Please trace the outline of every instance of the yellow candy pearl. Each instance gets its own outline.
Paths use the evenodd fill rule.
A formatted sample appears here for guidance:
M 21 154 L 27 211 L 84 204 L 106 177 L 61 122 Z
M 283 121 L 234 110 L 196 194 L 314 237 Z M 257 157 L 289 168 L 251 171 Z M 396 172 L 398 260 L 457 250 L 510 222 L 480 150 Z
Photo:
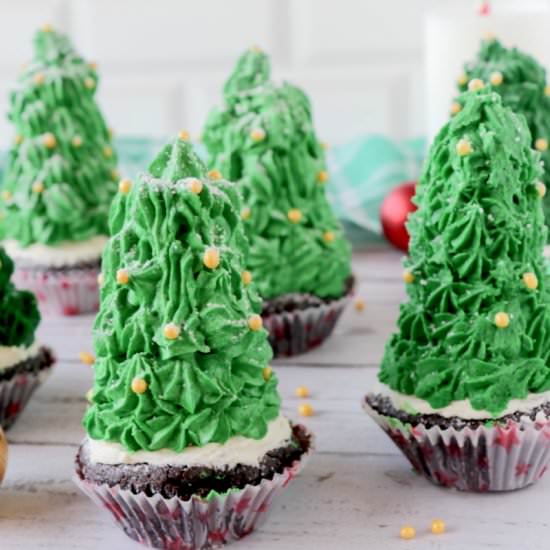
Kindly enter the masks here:
M 317 181 L 320 183 L 325 183 L 328 181 L 329 177 L 328 172 L 324 170 L 322 170 L 318 173 L 317 177 Z
M 485 86 L 484 82 L 480 79 L 477 78 L 473 79 L 468 83 L 468 87 L 469 91 L 477 91 L 483 89 Z
M 264 367 L 262 373 L 263 377 L 266 382 L 271 378 L 272 374 L 272 368 L 268 366 L 269 367 Z
M 528 289 L 533 290 L 537 289 L 538 285 L 538 279 L 534 272 L 527 272 L 523 274 L 523 281 L 525 285 Z
M 84 364 L 89 365 L 93 365 L 95 361 L 95 359 L 94 355 L 89 352 L 85 351 L 81 351 L 79 354 L 80 361 Z
M 326 231 L 323 235 L 323 239 L 326 243 L 330 243 L 334 242 L 335 238 L 335 236 L 334 232 L 330 231 Z
M 409 284 L 413 282 L 414 280 L 414 274 L 409 270 L 405 270 L 403 273 L 403 279 L 405 283 Z
M 547 139 L 543 138 L 538 138 L 535 142 L 535 147 L 539 152 L 543 152 L 547 150 L 548 148 L 548 143 Z
M 48 132 L 48 133 L 44 134 L 42 138 L 42 142 L 45 147 L 49 149 L 53 149 L 56 146 L 57 142 L 56 138 L 53 134 Z
M 407 526 L 403 526 L 400 530 L 400 537 L 405 540 L 409 540 L 414 539 L 416 535 L 416 531 L 414 527 L 409 525 L 405 525 Z
M 189 141 L 190 139 L 190 135 L 188 131 L 186 130 L 181 130 L 178 134 L 178 138 L 183 141 Z
M 503 329 L 508 327 L 510 323 L 510 319 L 509 315 L 505 312 L 499 312 L 495 315 L 494 320 L 494 322 L 497 327 L 498 328 Z
M 181 331 L 180 327 L 174 323 L 169 323 L 163 328 L 164 335 L 167 339 L 172 340 L 176 339 L 180 335 Z
M 363 299 L 359 298 L 357 299 L 356 300 L 354 306 L 356 310 L 356 311 L 360 312 L 364 310 L 365 308 L 365 302 Z
M 298 413 L 300 416 L 307 417 L 313 416 L 314 412 L 312 405 L 308 403 L 303 403 L 305 404 L 301 404 L 298 408 Z
M 242 282 L 245 286 L 249 285 L 252 281 L 252 274 L 248 271 L 243 271 L 241 275 Z
M 246 207 L 241 210 L 241 214 L 240 215 L 242 220 L 245 221 L 251 218 L 251 209 L 248 207 Z
M 266 136 L 266 134 L 264 130 L 260 128 L 251 131 L 250 134 L 251 139 L 256 142 L 259 142 L 264 140 Z
M 33 80 L 34 84 L 39 86 L 43 84 L 45 81 L 45 77 L 43 73 L 36 73 L 33 78 Z
M 304 398 L 309 396 L 310 394 L 309 389 L 305 386 L 298 386 L 295 391 L 295 395 L 300 398 Z
M 502 84 L 503 80 L 503 76 L 501 72 L 497 71 L 493 72 L 490 76 L 490 83 L 495 86 L 499 86 Z
M 290 210 L 289 210 L 287 214 L 288 219 L 291 223 L 298 224 L 302 219 L 302 212 L 298 209 L 294 208 Z
M 203 189 L 203 185 L 201 181 L 196 178 L 194 178 L 188 182 L 186 188 L 192 193 L 197 195 L 201 193 Z
M 89 77 L 84 80 L 84 84 L 87 89 L 91 89 L 90 90 L 95 88 L 95 80 Z
M 104 281 L 104 277 L 103 273 L 99 273 L 97 280 L 98 286 L 102 286 Z
M 43 192 L 45 188 L 43 182 L 39 181 L 35 181 L 37 182 L 33 183 L 32 188 L 33 192 L 39 194 Z
M 81 137 L 77 135 L 76 137 L 75 135 L 71 141 L 71 142 L 73 146 L 78 148 L 79 147 L 82 145 L 82 139 Z
M 122 179 L 119 183 L 119 184 L 118 188 L 120 193 L 124 194 L 128 194 L 130 192 L 132 185 L 132 181 L 129 179 Z
M 461 104 L 457 102 L 453 102 L 451 105 L 450 109 L 450 113 L 453 115 L 455 115 L 462 110 L 462 108 Z
M 458 85 L 463 86 L 468 82 L 468 77 L 466 74 L 462 74 L 458 77 L 457 81 Z
M 465 138 L 461 138 L 458 142 L 456 146 L 456 151 L 459 156 L 466 156 L 472 153 L 473 149 L 471 143 Z
M 439 535 L 444 533 L 446 529 L 446 526 L 444 521 L 440 519 L 433 519 L 431 523 L 431 532 L 434 534 Z
M 263 325 L 263 321 L 261 316 L 257 314 L 254 314 L 249 317 L 248 322 L 248 326 L 250 330 L 254 331 L 258 331 L 262 329 Z
M 128 284 L 130 278 L 129 273 L 127 269 L 119 269 L 116 274 L 116 279 L 118 284 L 122 284 L 123 285 Z
M 220 262 L 220 257 L 219 253 L 217 249 L 213 247 L 208 247 L 204 253 L 203 258 L 203 262 L 206 267 L 210 269 L 215 269 L 219 266 Z
M 546 97 L 550 96 L 550 85 L 546 85 L 544 89 L 544 93 Z
M 113 151 L 111 147 L 109 146 L 105 146 L 103 149 L 103 155 L 107 158 L 111 158 L 113 155 Z
M 132 391 L 137 394 L 142 394 L 146 392 L 148 388 L 148 385 L 146 381 L 142 378 L 137 377 L 132 380 L 131 387 Z
M 543 198 L 546 194 L 547 189 L 546 188 L 545 184 L 542 182 L 540 181 L 535 184 L 535 185 L 540 198 Z
M 207 174 L 208 178 L 214 181 L 222 179 L 222 175 L 220 171 L 216 169 L 211 169 Z

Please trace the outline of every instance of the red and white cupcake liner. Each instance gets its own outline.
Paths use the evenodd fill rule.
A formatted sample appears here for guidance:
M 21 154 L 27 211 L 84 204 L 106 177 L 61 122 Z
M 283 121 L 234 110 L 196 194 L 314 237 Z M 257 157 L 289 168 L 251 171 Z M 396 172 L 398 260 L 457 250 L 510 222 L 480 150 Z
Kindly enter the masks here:
M 472 428 L 466 426 L 460 430 L 453 427 L 442 428 L 437 426 L 426 427 L 423 423 L 413 426 L 377 412 L 364 399 L 363 406 L 366 411 L 388 435 L 409 461 L 417 472 L 436 484 L 447 487 L 452 487 L 462 491 L 483 492 L 509 491 L 524 488 L 534 483 L 544 475 L 550 461 L 550 418 L 540 411 L 533 421 L 527 414 L 516 420 L 499 420 Z
M 9 429 L 15 422 L 24 409 L 33 393 L 45 380 L 50 373 L 52 366 L 37 371 L 21 372 L 6 380 L 0 380 L 0 426 L 5 430 Z
M 246 485 L 244 488 L 206 499 L 194 496 L 187 500 L 183 500 L 177 497 L 166 498 L 159 494 L 148 496 L 143 492 L 136 494 L 129 490 L 110 487 L 106 484 L 98 485 L 82 478 L 77 474 L 73 478 L 78 487 L 100 507 L 109 512 L 118 526 L 131 538 L 149 547 L 170 550 L 199 550 L 217 548 L 248 535 L 265 521 L 272 502 L 276 495 L 287 486 L 302 469 L 311 454 L 313 442 L 310 435 L 310 449 L 298 460 L 271 479 L 263 479 L 259 485 Z
M 99 305 L 99 288 L 97 279 L 99 274 L 99 266 L 87 267 L 69 267 L 59 270 L 50 270 L 46 268 L 29 268 L 17 266 L 12 279 L 17 288 L 27 289 L 36 295 L 41 313 L 45 315 L 62 315 L 69 316 L 97 312 Z
M 263 315 L 263 324 L 269 334 L 269 341 L 272 347 L 275 358 L 292 356 L 304 353 L 321 345 L 331 334 L 345 308 L 351 299 L 351 292 L 341 298 L 316 306 L 306 308 L 267 314 Z

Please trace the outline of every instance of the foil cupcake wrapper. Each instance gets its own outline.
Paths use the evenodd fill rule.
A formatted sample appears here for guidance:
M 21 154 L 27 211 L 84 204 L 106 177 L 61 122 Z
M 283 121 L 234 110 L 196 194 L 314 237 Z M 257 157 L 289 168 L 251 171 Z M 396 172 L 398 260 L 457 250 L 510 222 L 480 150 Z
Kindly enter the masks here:
M 9 429 L 15 422 L 26 406 L 35 390 L 43 383 L 50 373 L 52 368 L 51 366 L 36 372 L 23 372 L 14 374 L 14 376 L 8 379 L 0 381 L 0 426 L 5 430 Z
M 545 474 L 550 460 L 550 418 L 541 412 L 532 420 L 527 414 L 516 420 L 498 421 L 473 428 L 465 427 L 459 430 L 451 427 L 426 426 L 420 423 L 414 427 L 393 417 L 383 415 L 371 408 L 367 401 L 363 400 L 363 408 L 387 434 L 406 457 L 416 471 L 437 485 L 455 488 L 462 491 L 483 492 L 495 492 L 517 490 L 533 484 Z
M 277 313 L 271 313 L 263 316 L 264 326 L 268 332 L 269 341 L 272 347 L 275 358 L 292 356 L 304 353 L 321 345 L 332 333 L 343 311 L 351 299 L 351 292 L 341 298 L 316 306 Z
M 36 295 L 41 313 L 46 316 L 55 315 L 62 315 L 69 316 L 97 312 L 99 305 L 99 288 L 97 280 L 99 273 L 99 267 L 68 267 L 62 270 L 52 270 L 37 268 L 26 268 L 22 266 L 17 266 L 14 273 L 13 282 L 18 288 L 27 289 Z
M 110 487 L 106 484 L 98 485 L 81 478 L 77 473 L 73 478 L 78 487 L 101 508 L 109 512 L 117 525 L 132 539 L 153 548 L 187 550 L 199 550 L 217 548 L 248 535 L 265 521 L 273 500 L 280 491 L 287 487 L 294 478 L 303 468 L 310 456 L 313 449 L 313 438 L 311 438 L 310 448 L 301 458 L 279 474 L 275 474 L 272 480 L 265 479 L 258 485 L 248 485 L 241 489 L 206 499 L 195 497 L 185 501 L 175 496 L 169 499 L 159 494 L 148 496 L 144 493 L 135 494 L 128 490 L 120 489 L 116 486 Z

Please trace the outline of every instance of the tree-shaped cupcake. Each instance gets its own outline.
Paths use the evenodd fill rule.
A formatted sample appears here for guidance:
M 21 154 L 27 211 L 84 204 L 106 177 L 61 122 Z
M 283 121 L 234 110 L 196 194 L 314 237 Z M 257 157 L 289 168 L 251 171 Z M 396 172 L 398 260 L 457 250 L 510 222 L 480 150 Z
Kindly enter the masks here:
M 223 107 L 210 112 L 203 138 L 210 155 L 209 164 L 231 180 L 239 183 L 244 199 L 241 215 L 251 244 L 247 265 L 265 302 L 263 314 L 276 355 L 299 353 L 317 345 L 329 335 L 343 308 L 344 300 L 351 288 L 350 247 L 326 197 L 325 186 L 329 178 L 325 164 L 324 151 L 315 134 L 309 100 L 301 90 L 287 83 L 277 87 L 270 79 L 270 64 L 266 54 L 255 48 L 243 54 L 225 85 Z
M 401 306 L 397 333 L 388 341 L 379 376 L 382 388 L 367 397 L 365 406 L 405 453 L 416 469 L 437 483 L 475 491 L 516 489 L 534 482 L 542 474 L 549 459 L 550 381 L 550 288 L 542 254 L 546 236 L 541 199 L 544 194 L 539 153 L 531 149 L 531 136 L 523 118 L 502 105 L 501 96 L 489 88 L 460 95 L 461 110 L 440 132 L 432 145 L 417 193 L 418 211 L 410 217 L 411 246 L 404 276 L 410 300 Z
M 95 325 L 95 383 L 84 422 L 89 437 L 80 450 L 77 461 L 80 484 L 91 497 L 110 503 L 110 508 L 129 535 L 157 547 L 201 548 L 243 536 L 252 530 L 259 512 L 264 510 L 276 490 L 293 478 L 310 443 L 304 428 L 291 426 L 281 414 L 276 378 L 268 365 L 272 354 L 258 313 L 260 302 L 243 266 L 247 243 L 240 215 L 240 199 L 235 185 L 206 170 L 184 135 L 164 148 L 145 174 L 136 181 L 123 180 L 111 212 L 111 236 L 103 255 L 101 306 Z M 140 514 L 124 513 L 138 505 Z M 171 511 L 164 517 L 161 508 Z
M 40 321 L 40 317 L 35 296 L 30 292 L 16 289 L 11 280 L 14 267 L 11 259 L 0 246 L 0 481 L 2 476 L 1 457 L 2 437 L 1 428 L 7 429 L 13 424 L 27 403 L 32 394 L 42 381 L 54 363 L 53 355 L 47 348 L 39 346 L 35 341 L 35 332 Z
M 504 105 L 509 107 L 515 112 L 524 116 L 531 133 L 533 147 L 539 151 L 544 162 L 544 171 L 542 179 L 546 186 L 550 185 L 550 152 L 549 148 L 550 132 L 550 88 L 547 84 L 546 69 L 531 56 L 515 48 L 506 48 L 495 37 L 488 37 L 482 43 L 476 59 L 465 64 L 463 73 L 458 80 L 458 87 L 462 92 L 473 86 L 478 86 L 481 82 L 492 85 L 501 96 Z M 547 224 L 550 225 L 550 193 L 543 203 Z M 451 105 L 451 112 L 456 113 L 462 106 L 459 99 Z
M 117 173 L 115 156 L 109 132 L 94 97 L 98 81 L 95 65 L 87 63 L 76 53 L 65 36 L 46 25 L 34 35 L 34 59 L 23 68 L 10 99 L 9 118 L 14 125 L 17 134 L 8 158 L 8 163 L 2 186 L 2 233 L 7 249 L 17 264 L 16 278 L 19 284 L 35 291 L 44 310 L 71 314 L 94 310 L 98 303 L 96 279 L 102 250 L 107 238 L 109 205 L 116 190 Z

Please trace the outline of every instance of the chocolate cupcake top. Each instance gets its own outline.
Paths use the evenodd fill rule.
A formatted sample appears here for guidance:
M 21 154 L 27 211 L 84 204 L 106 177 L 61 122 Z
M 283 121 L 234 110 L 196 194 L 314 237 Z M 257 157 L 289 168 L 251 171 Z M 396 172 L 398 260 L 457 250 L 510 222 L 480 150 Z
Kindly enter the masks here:
M 16 289 L 10 279 L 13 273 L 14 266 L 10 257 L 5 252 L 0 246 L 0 347 L 29 347 L 34 343 L 35 331 L 40 321 L 40 317 L 35 296 L 30 292 Z
M 68 241 L 83 241 L 99 235 L 107 235 L 109 206 L 116 189 L 116 159 L 107 127 L 94 98 L 98 80 L 95 67 L 85 62 L 73 49 L 67 38 L 47 26 L 37 32 L 34 38 L 34 59 L 23 68 L 10 99 L 9 118 L 15 127 L 17 134 L 10 153 L 2 187 L 1 211 L 4 216 L 2 227 L 2 238 L 16 241 L 24 247 L 35 243 L 54 245 Z
M 269 422 L 278 417 L 280 405 L 276 378 L 268 366 L 272 353 L 259 315 L 260 301 L 244 269 L 243 256 L 248 245 L 240 217 L 240 202 L 236 186 L 225 180 L 215 170 L 208 173 L 184 135 L 163 149 L 145 174 L 141 174 L 135 182 L 123 180 L 113 204 L 110 220 L 111 237 L 103 254 L 100 310 L 94 328 L 96 359 L 92 402 L 84 418 L 84 424 L 91 438 L 119 443 L 129 451 L 169 449 L 178 453 L 187 447 L 225 442 L 236 434 L 258 440 L 266 435 Z
M 314 132 L 310 102 L 301 90 L 287 83 L 277 87 L 270 79 L 270 65 L 267 55 L 255 48 L 241 56 L 225 86 L 223 107 L 213 110 L 208 119 L 203 138 L 210 154 L 209 163 L 231 180 L 239 182 L 244 200 L 241 214 L 251 244 L 247 264 L 263 297 L 270 298 L 290 293 L 308 293 L 324 298 L 338 297 L 344 294 L 346 281 L 350 275 L 350 247 L 328 203 L 324 186 L 328 179 L 323 149 Z
M 409 219 L 410 257 L 406 262 L 405 279 L 410 300 L 401 306 L 397 332 L 387 344 L 379 379 L 395 391 L 425 399 L 435 410 L 458 400 L 468 400 L 473 408 L 496 414 L 504 410 L 510 400 L 550 390 L 550 304 L 549 283 L 542 252 L 546 237 L 541 201 L 546 189 L 541 180 L 540 154 L 531 149 L 531 136 L 523 118 L 502 105 L 501 97 L 490 88 L 482 88 L 476 92 L 467 92 L 458 98 L 464 107 L 441 130 L 431 147 L 417 191 L 415 201 L 419 208 Z
M 461 92 L 467 91 L 469 82 L 473 79 L 480 79 L 488 84 L 492 84 L 495 90 L 501 95 L 504 105 L 525 117 L 531 134 L 532 145 L 541 152 L 541 157 L 544 162 L 544 169 L 543 180 L 548 187 L 550 183 L 550 152 L 548 145 L 550 138 L 550 89 L 547 85 L 547 77 L 545 69 L 531 56 L 515 48 L 506 48 L 496 38 L 488 37 L 481 45 L 477 58 L 465 64 L 463 76 L 459 79 L 458 86 Z M 543 204 L 548 224 L 550 220 L 550 193 L 545 199 Z M 461 100 L 457 100 L 454 109 L 459 108 Z

